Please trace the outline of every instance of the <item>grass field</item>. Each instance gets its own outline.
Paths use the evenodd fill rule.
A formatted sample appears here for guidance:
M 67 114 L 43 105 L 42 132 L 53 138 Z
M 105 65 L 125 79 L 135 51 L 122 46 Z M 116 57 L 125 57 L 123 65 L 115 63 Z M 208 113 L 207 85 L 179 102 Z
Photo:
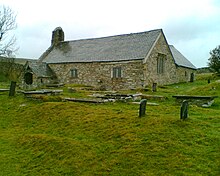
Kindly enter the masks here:
M 220 175 L 220 97 L 218 97 L 212 107 L 208 108 L 202 108 L 194 105 L 190 105 L 189 110 L 189 118 L 183 122 L 179 118 L 180 106 L 176 104 L 172 96 L 177 94 L 198 95 L 216 95 L 220 96 L 220 82 L 216 82 L 217 78 L 213 78 L 210 84 L 207 84 L 207 79 L 209 75 L 200 75 L 195 83 L 184 83 L 158 88 L 158 92 L 144 92 L 147 94 L 165 95 L 168 99 L 164 101 L 152 101 L 158 103 L 160 106 L 147 106 L 147 115 L 142 118 L 138 118 L 138 111 L 139 105 L 121 102 L 101 104 L 91 104 L 71 102 L 50 102 L 36 101 L 25 98 L 19 94 L 11 98 L 8 97 L 8 93 L 0 93 L 0 176 L 36 176 L 41 175 L 45 176 L 72 175 L 132 175 L 203 175 L 211 175 L 215 176 Z M 78 91 L 71 94 L 71 96 L 82 97 L 91 93 L 88 91 Z M 5 88 L 8 84 L 0 82 L 0 88 Z M 65 91 L 63 95 L 70 96 L 70 94 Z

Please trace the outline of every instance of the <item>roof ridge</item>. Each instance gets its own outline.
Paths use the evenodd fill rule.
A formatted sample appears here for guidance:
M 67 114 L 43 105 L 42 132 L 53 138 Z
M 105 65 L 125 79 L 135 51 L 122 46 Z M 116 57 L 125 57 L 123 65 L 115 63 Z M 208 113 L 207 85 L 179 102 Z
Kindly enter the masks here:
M 140 32 L 131 33 L 123 34 L 112 35 L 101 37 L 97 37 L 85 38 L 73 40 L 68 40 L 60 42 L 60 43 L 75 42 L 81 41 L 92 40 L 104 39 L 108 38 L 119 37 L 125 36 L 136 35 L 153 32 L 160 32 L 163 30 L 161 29 L 155 29 L 153 30 L 146 31 Z
M 134 60 L 142 58 L 144 59 L 146 55 L 150 50 L 153 44 L 157 39 L 163 31 L 160 29 L 156 29 L 148 31 L 127 34 L 123 34 L 111 36 L 95 38 L 91 38 L 83 39 L 68 41 L 61 42 L 55 47 L 44 54 L 43 56 L 46 56 L 46 62 L 49 63 L 72 62 L 84 62 L 111 61 Z

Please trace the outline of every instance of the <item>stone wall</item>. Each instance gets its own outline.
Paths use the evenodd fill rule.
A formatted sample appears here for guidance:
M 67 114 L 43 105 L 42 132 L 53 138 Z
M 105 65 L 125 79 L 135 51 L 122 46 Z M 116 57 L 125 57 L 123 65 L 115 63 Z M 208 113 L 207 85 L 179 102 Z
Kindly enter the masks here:
M 49 65 L 53 71 L 57 74 L 58 79 L 60 83 L 76 84 L 80 84 L 92 86 L 103 89 L 112 90 L 125 89 L 142 88 L 143 84 L 143 62 L 142 60 L 138 60 L 136 61 L 132 61 L 110 62 L 101 62 L 81 63 L 77 63 L 55 64 L 49 64 Z M 115 68 L 116 67 L 121 67 L 122 73 L 122 77 L 120 78 L 113 78 L 113 68 Z M 77 71 L 77 78 L 75 78 L 71 77 L 71 69 L 76 69 Z
M 23 69 L 23 65 L 15 63 L 14 58 L 10 58 L 3 60 L 2 61 L 0 57 L 0 74 L 2 74 L 6 76 L 9 80 L 16 81 L 16 82 L 19 81 L 19 78 L 22 73 Z
M 27 90 L 38 89 L 36 88 L 41 88 L 46 85 L 54 83 L 55 80 L 54 80 L 49 77 L 39 77 L 35 74 L 33 72 L 32 77 L 32 79 L 33 83 L 31 84 L 27 84 L 25 80 L 25 74 L 24 72 L 21 76 L 20 80 L 21 80 L 20 88 Z
M 167 43 L 163 34 L 161 34 L 158 40 L 151 53 L 145 60 L 146 60 L 146 65 L 145 63 L 144 69 L 145 85 L 153 85 L 151 84 L 156 83 L 159 85 L 165 85 L 175 83 L 177 82 L 176 67 L 174 61 Z M 166 56 L 165 58 L 164 67 L 164 72 L 159 74 L 157 71 L 157 63 L 158 53 L 162 54 Z
M 148 86 L 152 86 L 153 83 L 157 83 L 157 85 L 166 85 L 175 83 L 180 82 L 185 82 L 190 80 L 190 76 L 193 70 L 182 67 L 178 67 L 175 63 L 173 58 L 168 44 L 163 33 L 161 33 L 149 54 L 145 59 L 125 61 L 111 62 L 101 62 L 73 63 L 69 63 L 49 64 L 50 68 L 56 73 L 57 78 L 60 83 L 74 84 L 81 84 L 86 85 L 93 86 L 97 88 L 110 90 L 127 89 L 131 89 L 142 88 Z M 113 78 L 113 68 L 120 67 L 122 72 L 122 77 L 118 78 Z M 160 56 L 164 56 L 163 62 L 164 66 L 162 71 L 158 72 L 158 63 L 157 58 Z M 77 77 L 71 76 L 71 70 L 77 71 Z
M 192 72 L 194 75 L 194 81 L 195 79 L 195 72 L 196 72 L 195 70 L 183 67 L 177 67 L 176 72 L 177 78 L 177 82 L 189 82 L 191 77 Z
M 151 52 L 149 56 L 143 60 L 124 61 L 116 62 L 101 62 L 79 63 L 72 63 L 52 64 L 48 64 L 51 68 L 56 74 L 60 83 L 75 84 L 80 84 L 92 86 L 98 88 L 110 90 L 127 89 L 131 89 L 142 88 L 148 86 L 152 86 L 153 83 L 157 83 L 157 85 L 166 85 L 175 83 L 180 82 L 185 82 L 190 81 L 190 76 L 193 71 L 194 70 L 182 67 L 176 66 L 170 51 L 169 47 L 163 34 L 161 34 Z M 163 73 L 158 73 L 157 66 L 157 62 L 158 54 L 161 54 L 165 56 L 164 67 Z M 121 67 L 122 71 L 122 78 L 112 78 L 113 67 Z M 77 78 L 71 77 L 71 69 L 77 70 Z

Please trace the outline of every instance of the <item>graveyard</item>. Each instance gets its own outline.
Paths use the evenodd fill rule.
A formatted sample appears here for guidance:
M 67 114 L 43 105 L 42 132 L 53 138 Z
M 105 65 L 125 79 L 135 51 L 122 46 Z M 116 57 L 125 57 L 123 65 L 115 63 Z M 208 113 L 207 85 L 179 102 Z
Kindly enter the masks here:
M 78 85 L 64 85 L 63 87 L 30 91 L 16 90 L 15 96 L 9 96 L 10 83 L 1 77 L 0 87 L 0 175 L 18 176 L 23 175 L 135 175 L 220 175 L 220 153 L 219 149 L 220 143 L 220 78 L 212 74 L 198 74 L 195 82 L 181 83 L 165 86 L 158 86 L 153 92 L 151 87 L 141 90 L 129 90 L 117 92 L 110 92 L 95 90 L 88 86 Z M 187 110 L 181 111 L 183 105 L 172 96 L 183 97 L 194 97 L 193 101 L 187 101 Z M 199 106 L 196 98 L 205 99 L 210 96 L 214 100 L 210 106 Z M 141 113 L 140 101 L 146 106 Z

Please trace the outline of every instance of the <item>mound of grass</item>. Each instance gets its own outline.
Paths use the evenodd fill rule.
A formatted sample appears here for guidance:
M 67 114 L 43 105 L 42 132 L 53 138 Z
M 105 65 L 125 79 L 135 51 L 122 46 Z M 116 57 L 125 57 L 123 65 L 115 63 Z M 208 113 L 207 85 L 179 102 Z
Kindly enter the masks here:
M 179 121 L 179 115 L 180 107 L 174 103 L 174 99 L 170 98 L 166 101 L 160 102 L 160 106 L 147 106 L 147 115 L 142 118 L 138 118 L 138 111 L 139 105 L 135 104 L 122 103 L 92 104 L 69 102 L 42 102 L 25 99 L 21 94 L 13 98 L 9 98 L 6 94 L 1 94 L 0 99 L 0 175 L 73 175 L 187 175 L 219 175 L 220 171 L 220 155 L 219 151 L 220 141 L 220 109 L 215 107 L 206 109 L 194 106 L 189 106 L 189 119 L 185 121 Z M 190 92 L 205 86 L 219 86 L 214 83 L 206 85 L 205 80 L 201 80 L 196 83 L 178 84 L 159 89 L 157 93 L 170 96 L 179 92 Z M 208 88 L 204 90 L 207 95 L 210 90 Z M 219 93 L 217 87 L 215 93 Z
M 212 83 L 197 87 L 193 87 L 185 92 L 188 94 L 199 95 L 205 95 L 209 96 L 214 95 L 218 95 L 220 88 L 220 81 L 214 81 L 216 82 L 212 82 Z

